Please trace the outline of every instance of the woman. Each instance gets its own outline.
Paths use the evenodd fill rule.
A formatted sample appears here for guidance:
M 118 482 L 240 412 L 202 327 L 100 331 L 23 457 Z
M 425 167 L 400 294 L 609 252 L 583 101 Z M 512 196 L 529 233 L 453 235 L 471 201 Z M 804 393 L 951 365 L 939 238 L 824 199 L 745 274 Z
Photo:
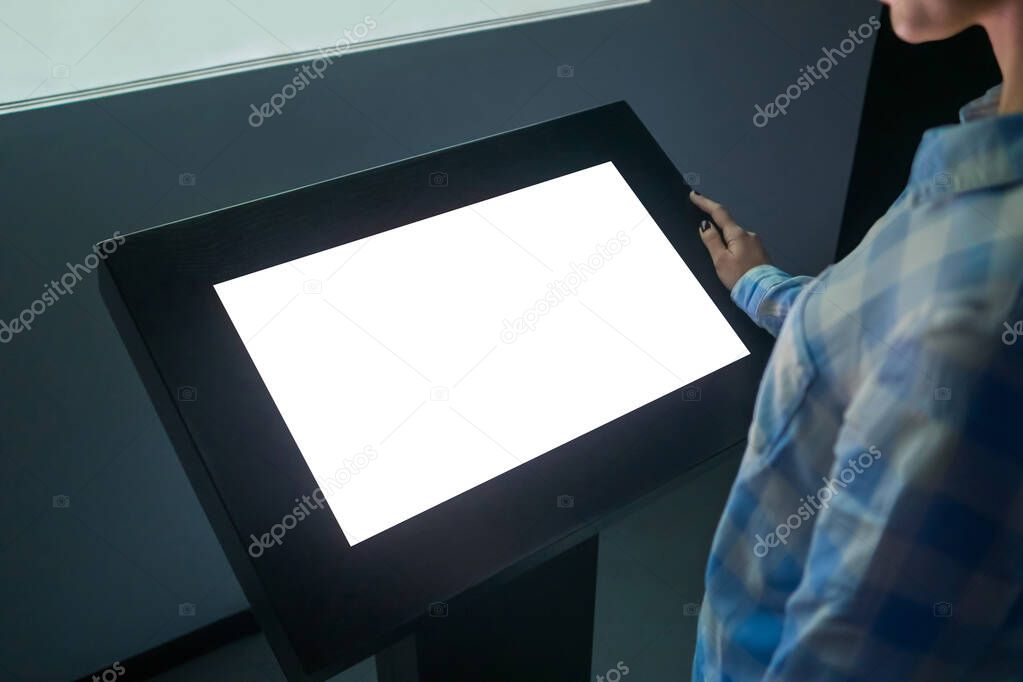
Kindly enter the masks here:
M 910 43 L 944 39 L 978 23 L 987 30 L 1003 75 L 1003 85 L 963 109 L 961 124 L 928 131 L 916 155 L 908 188 L 851 254 L 816 277 L 792 277 L 771 265 L 757 235 L 739 227 L 720 204 L 694 193 L 691 200 L 711 217 L 699 227 L 720 278 L 738 305 L 778 339 L 761 386 L 743 460 L 716 534 L 708 564 L 693 676 L 695 681 L 1023 680 L 1023 436 L 1023 338 L 1016 344 L 1023 308 L 1023 0 L 887 0 L 896 34 Z

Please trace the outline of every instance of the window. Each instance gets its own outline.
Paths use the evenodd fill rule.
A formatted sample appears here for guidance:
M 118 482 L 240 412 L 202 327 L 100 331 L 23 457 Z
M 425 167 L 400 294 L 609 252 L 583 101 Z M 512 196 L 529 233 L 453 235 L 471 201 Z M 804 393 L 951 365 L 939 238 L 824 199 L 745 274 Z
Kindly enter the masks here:
M 34 0 L 30 2 L 6 2 L 0 11 L 0 61 L 7 66 L 0 87 L 0 113 L 288 63 L 309 61 L 322 56 L 340 57 L 342 53 L 640 3 L 648 0 L 445 0 L 436 3 L 419 0 L 298 0 L 276 3 L 259 0 L 95 0 L 87 3 L 70 0 Z

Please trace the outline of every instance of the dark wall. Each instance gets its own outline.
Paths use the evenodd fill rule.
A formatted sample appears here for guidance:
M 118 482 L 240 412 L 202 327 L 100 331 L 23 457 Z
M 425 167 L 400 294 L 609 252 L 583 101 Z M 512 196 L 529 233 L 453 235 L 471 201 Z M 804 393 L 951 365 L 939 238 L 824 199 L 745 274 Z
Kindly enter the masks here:
M 753 126 L 754 105 L 768 102 L 798 77 L 798 70 L 879 11 L 872 1 L 658 0 L 636 7 L 346 56 L 259 129 L 248 126 L 249 105 L 264 102 L 290 78 L 292 67 L 282 67 L 0 117 L 0 318 L 10 320 L 40 296 L 47 283 L 84 259 L 93 244 L 117 231 L 132 231 L 619 99 L 628 100 L 681 171 L 698 174 L 703 192 L 730 202 L 738 218 L 764 235 L 776 260 L 793 271 L 817 272 L 834 254 L 869 59 L 869 43 L 841 62 L 830 75 L 763 129 Z M 89 277 L 37 318 L 33 326 L 0 347 L 0 634 L 0 678 L 55 680 L 95 670 L 247 607 L 102 305 L 94 277 Z M 703 567 L 699 558 L 671 569 L 655 585 L 644 565 L 658 567 L 664 539 L 710 538 L 718 510 L 682 503 L 685 513 L 644 520 L 645 553 L 637 560 L 610 547 L 601 560 L 615 567 L 617 580 L 601 577 L 598 599 L 605 655 L 677 656 L 678 643 L 664 637 L 643 649 L 677 614 L 663 610 L 670 590 L 697 601 Z M 558 64 L 573 65 L 573 78 L 556 78 Z M 195 174 L 195 185 L 178 183 L 184 173 Z

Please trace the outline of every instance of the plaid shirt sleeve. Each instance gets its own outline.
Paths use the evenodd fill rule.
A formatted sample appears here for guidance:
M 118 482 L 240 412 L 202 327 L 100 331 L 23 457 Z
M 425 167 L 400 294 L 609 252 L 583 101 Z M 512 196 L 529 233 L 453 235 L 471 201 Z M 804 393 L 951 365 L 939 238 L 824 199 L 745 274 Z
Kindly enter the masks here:
M 981 106 L 986 115 L 928 131 L 920 143 L 906 190 L 849 255 L 814 278 L 794 278 L 772 266 L 753 267 L 733 288 L 732 298 L 754 321 L 778 337 L 760 385 L 746 447 L 710 551 L 693 668 L 693 682 L 1018 682 L 1023 679 L 1023 444 L 1019 431 L 1023 400 L 1023 113 L 998 115 L 996 91 Z
M 1018 622 L 1023 564 L 1023 465 L 1017 419 L 1023 400 L 1023 376 L 1018 353 L 1001 341 L 991 313 L 978 308 L 968 311 L 934 310 L 885 343 L 890 348 L 851 398 L 836 445 L 831 483 L 842 489 L 818 516 L 801 580 L 786 602 L 784 629 L 763 679 L 773 681 L 958 680 L 985 667 L 985 659 L 998 660 L 998 650 L 1020 646 L 998 640 L 1007 622 Z M 999 670 L 988 679 L 1020 679 L 1023 670 Z M 858 471 L 854 485 L 844 485 L 844 471 Z M 1018 296 L 1015 314 L 1023 319 Z
M 754 322 L 776 337 L 788 312 L 801 291 L 814 278 L 806 276 L 792 276 L 772 265 L 761 265 L 750 269 L 736 282 L 731 291 L 732 300 L 749 315 Z

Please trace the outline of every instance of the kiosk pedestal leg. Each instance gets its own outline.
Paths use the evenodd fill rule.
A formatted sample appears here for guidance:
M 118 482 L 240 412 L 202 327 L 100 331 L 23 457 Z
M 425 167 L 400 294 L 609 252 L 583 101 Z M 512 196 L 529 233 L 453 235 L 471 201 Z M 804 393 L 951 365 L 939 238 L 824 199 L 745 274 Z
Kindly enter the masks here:
M 454 600 L 448 605 L 447 616 L 428 618 L 415 634 L 376 655 L 379 682 L 534 682 L 545 680 L 564 682 L 585 682 L 590 679 L 598 539 L 594 537 L 486 594 Z

